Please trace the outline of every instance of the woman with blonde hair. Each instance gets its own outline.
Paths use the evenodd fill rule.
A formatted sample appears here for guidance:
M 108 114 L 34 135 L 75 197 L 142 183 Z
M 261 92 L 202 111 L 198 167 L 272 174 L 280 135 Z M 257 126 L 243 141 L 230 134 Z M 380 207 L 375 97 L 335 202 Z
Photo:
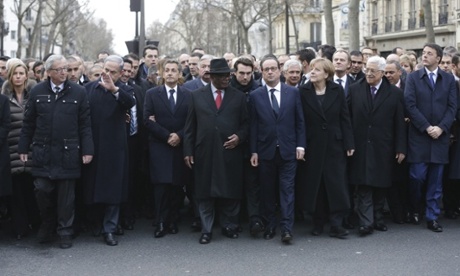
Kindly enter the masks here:
M 38 224 L 38 214 L 33 191 L 33 179 L 31 175 L 31 156 L 29 156 L 29 162 L 25 163 L 20 161 L 17 149 L 24 116 L 24 111 L 29 92 L 36 82 L 28 79 L 28 71 L 26 66 L 21 60 L 13 61 L 8 64 L 8 70 L 7 81 L 3 84 L 1 93 L 9 98 L 11 126 L 8 136 L 13 192 L 10 205 L 13 224 L 13 230 L 17 239 L 21 239 L 31 229 L 31 225 Z
M 403 69 L 408 73 L 406 74 L 412 73 L 410 72 L 414 71 L 414 64 L 409 56 L 410 55 L 404 54 L 400 56 L 400 64 Z

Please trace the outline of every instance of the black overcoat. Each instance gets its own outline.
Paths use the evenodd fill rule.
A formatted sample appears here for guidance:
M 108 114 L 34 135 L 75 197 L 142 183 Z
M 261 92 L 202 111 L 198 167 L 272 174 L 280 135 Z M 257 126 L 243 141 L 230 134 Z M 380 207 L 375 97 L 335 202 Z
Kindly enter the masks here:
M 127 136 L 126 124 L 127 112 L 135 103 L 133 95 L 133 88 L 118 82 L 116 84 L 119 88 L 118 98 L 99 84 L 99 81 L 89 82 L 86 87 L 91 113 L 91 121 L 95 150 L 95 154 L 93 160 L 85 169 L 83 178 L 85 201 L 90 204 L 94 203 L 117 204 L 127 201 L 128 193 L 128 159 Z
M 350 110 L 355 144 L 355 153 L 350 159 L 350 184 L 355 185 L 365 185 L 384 188 L 391 186 L 393 174 L 393 166 L 396 153 L 401 153 L 406 154 L 407 150 L 407 134 L 406 125 L 404 119 L 404 103 L 403 92 L 395 86 L 390 84 L 387 79 L 383 76 L 381 85 L 374 100 L 372 98 L 369 85 L 365 78 L 350 86 L 349 97 Z
M 352 130 L 348 108 L 343 88 L 338 84 L 328 81 L 326 88 L 324 99 L 322 104 L 319 103 L 313 84 L 309 82 L 299 88 L 304 115 L 306 132 L 307 134 L 305 162 L 299 162 L 298 166 L 297 181 L 296 200 L 303 209 L 309 212 L 315 212 L 317 196 L 321 182 L 324 182 L 330 208 L 331 211 L 347 210 L 350 206 L 348 187 L 346 177 L 346 171 L 347 163 L 346 150 L 354 149 L 354 144 Z
M 11 181 L 10 160 L 8 143 L 7 141 L 10 128 L 10 108 L 8 99 L 5 95 L 0 95 L 0 197 L 3 196 L 10 195 L 12 192 Z
M 191 99 L 185 128 L 184 149 L 184 156 L 194 156 L 193 172 L 195 179 L 195 191 L 197 199 L 220 198 L 240 199 L 242 194 L 243 168 L 243 149 L 242 144 L 248 137 L 248 114 L 245 94 L 231 87 L 226 88 L 220 110 L 216 107 L 210 84 L 202 88 L 191 92 Z M 233 149 L 225 149 L 223 145 L 233 133 L 239 137 L 240 144 Z
M 150 175 L 152 183 L 157 184 L 163 184 L 184 185 L 190 176 L 190 171 L 186 166 L 183 157 L 183 150 L 184 128 L 190 100 L 190 92 L 178 86 L 176 93 L 176 102 L 174 110 L 171 110 L 169 99 L 169 94 L 164 85 L 153 88 L 147 91 L 144 108 L 144 123 L 149 133 L 150 163 Z M 170 146 L 167 142 L 171 133 L 176 133 L 179 137 L 181 141 L 179 145 L 175 147 Z M 150 116 L 155 116 L 155 122 L 149 119 Z

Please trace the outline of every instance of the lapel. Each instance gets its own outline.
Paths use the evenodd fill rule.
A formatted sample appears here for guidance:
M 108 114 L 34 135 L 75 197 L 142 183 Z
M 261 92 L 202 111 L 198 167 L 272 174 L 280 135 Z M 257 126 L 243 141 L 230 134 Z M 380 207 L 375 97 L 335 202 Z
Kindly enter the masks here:
M 175 110 L 176 112 L 178 108 L 182 103 L 184 99 L 184 93 L 179 85 L 177 87 L 177 96 L 176 101 Z
M 269 98 L 269 94 L 268 89 L 266 85 L 264 85 L 262 91 L 261 95 L 261 99 L 263 103 L 263 105 L 265 105 L 269 111 L 270 116 L 276 121 L 277 119 L 277 117 L 274 112 L 272 107 L 271 102 Z M 281 112 L 281 106 L 280 108 L 280 114 Z M 279 113 L 278 117 L 279 119 L 279 115 L 280 115 Z
M 205 101 L 212 109 L 213 110 L 216 112 L 218 111 L 216 105 L 212 91 L 211 86 L 210 84 L 207 84 L 201 92 L 203 92 L 203 96 Z M 222 104 L 221 107 L 222 109 Z M 224 97 L 225 99 L 225 96 Z
M 228 86 L 225 90 L 224 95 L 219 111 L 223 110 L 231 101 L 235 94 L 232 92 L 234 92 L 230 86 Z
M 315 90 L 313 85 L 310 81 L 308 84 L 307 82 L 306 92 L 304 95 L 306 102 L 312 109 L 315 112 L 323 118 L 325 119 L 325 115 L 324 114 L 323 109 L 318 102 Z
M 165 106 L 165 108 L 170 111 L 172 115 L 173 114 L 175 113 L 171 110 L 169 100 L 169 96 L 164 85 L 162 85 L 161 88 L 160 92 L 159 90 L 160 96 Z
M 370 85 L 364 80 L 361 85 L 360 89 L 358 90 L 359 94 L 359 97 L 367 113 L 370 113 L 372 109 L 372 107 L 371 103 L 369 99 L 370 95 Z
M 380 105 L 387 99 L 391 92 L 390 91 L 391 88 L 389 83 L 384 79 L 382 79 L 382 83 L 378 90 L 377 94 L 375 97 L 373 104 L 373 110 L 371 111 L 375 112 Z
M 323 113 L 325 113 L 332 105 L 335 102 L 337 97 L 338 97 L 338 93 L 342 93 L 339 85 L 332 85 L 332 83 L 328 81 L 327 81 L 326 85 L 326 89 L 325 96 L 322 106 Z M 347 84 L 348 86 L 348 82 L 347 80 Z

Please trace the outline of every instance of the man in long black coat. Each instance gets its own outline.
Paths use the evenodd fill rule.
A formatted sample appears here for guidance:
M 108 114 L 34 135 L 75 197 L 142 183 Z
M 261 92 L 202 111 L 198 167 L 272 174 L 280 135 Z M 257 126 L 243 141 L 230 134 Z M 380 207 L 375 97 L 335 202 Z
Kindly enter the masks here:
M 240 144 L 247 139 L 248 131 L 248 117 L 245 94 L 229 86 L 230 70 L 224 58 L 211 60 L 211 83 L 204 87 L 191 93 L 191 100 L 185 127 L 184 149 L 185 163 L 194 170 L 195 184 L 195 195 L 198 203 L 202 226 L 202 233 L 199 243 L 204 244 L 211 242 L 215 205 L 219 203 L 221 231 L 226 236 L 232 238 L 238 238 L 237 228 L 243 178 L 243 149 Z
M 150 163 L 150 175 L 151 181 L 154 185 L 156 223 L 158 224 L 153 235 L 157 238 L 162 237 L 167 233 L 176 234 L 178 231 L 177 224 L 179 217 L 179 213 L 180 205 L 183 193 L 182 188 L 189 181 L 190 175 L 190 170 L 186 166 L 183 160 L 183 150 L 184 128 L 187 115 L 190 98 L 190 92 L 181 88 L 177 83 L 181 73 L 181 69 L 179 63 L 174 60 L 167 60 L 164 65 L 164 75 L 165 85 L 155 87 L 147 92 L 145 103 L 144 121 L 149 133 Z
M 128 182 L 128 151 L 127 147 L 126 112 L 135 104 L 132 87 L 121 84 L 119 80 L 123 66 L 123 61 L 120 57 L 113 55 L 105 58 L 104 69 L 100 81 L 89 82 L 86 86 L 91 112 L 91 125 L 93 133 L 95 152 L 95 157 L 92 163 L 85 172 L 83 181 L 86 204 L 104 204 L 103 216 L 102 229 L 107 244 L 112 246 L 118 243 L 113 236 L 117 226 L 119 217 L 120 204 L 127 200 Z
M 349 99 L 351 117 L 356 150 L 350 161 L 350 185 L 356 185 L 357 197 L 357 211 L 360 225 L 359 232 L 362 236 L 373 233 L 373 229 L 386 232 L 387 228 L 383 220 L 383 210 L 386 188 L 391 187 L 393 163 L 395 158 L 401 163 L 406 153 L 407 144 L 406 140 L 407 136 L 404 117 L 403 94 L 401 90 L 392 85 L 384 78 L 385 60 L 379 57 L 370 57 L 367 63 L 366 79 L 361 80 L 350 86 Z

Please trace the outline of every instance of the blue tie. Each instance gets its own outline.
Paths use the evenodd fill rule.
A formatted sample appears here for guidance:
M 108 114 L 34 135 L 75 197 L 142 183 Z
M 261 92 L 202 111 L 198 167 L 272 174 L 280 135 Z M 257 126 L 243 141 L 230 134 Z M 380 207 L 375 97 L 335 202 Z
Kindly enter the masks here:
M 172 111 L 174 111 L 175 107 L 175 102 L 173 94 L 174 94 L 175 90 L 174 89 L 170 89 L 172 90 L 169 90 L 170 95 L 169 98 L 170 106 Z
M 434 73 L 431 72 L 429 75 L 430 77 L 429 76 L 431 86 L 434 91 L 435 87 L 434 74 Z
M 137 121 L 137 110 L 135 109 L 136 105 L 134 105 L 130 110 L 131 119 L 130 122 L 130 136 L 132 136 L 137 133 L 138 124 Z M 135 96 L 134 98 L 135 102 L 136 102 Z
M 336 80 L 339 85 L 343 87 L 342 84 L 343 80 L 342 79 L 338 79 Z
M 274 92 L 277 90 L 275 89 L 270 89 L 271 94 L 272 108 L 276 116 L 278 116 L 279 112 L 279 106 L 276 96 L 275 97 Z

